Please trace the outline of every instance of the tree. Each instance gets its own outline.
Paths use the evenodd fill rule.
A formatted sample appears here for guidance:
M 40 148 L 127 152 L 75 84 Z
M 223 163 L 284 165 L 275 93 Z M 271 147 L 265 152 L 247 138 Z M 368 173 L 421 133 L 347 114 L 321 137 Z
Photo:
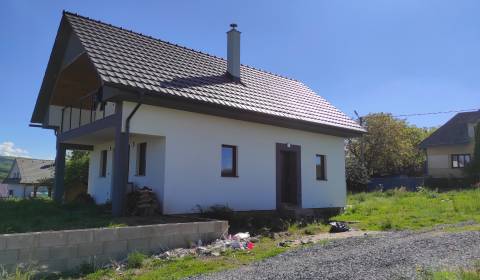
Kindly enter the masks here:
M 474 151 L 473 156 L 469 164 L 466 166 L 465 171 L 466 174 L 475 181 L 479 181 L 480 179 L 480 122 L 475 126 L 474 145 Z
M 64 181 L 66 192 L 66 200 L 70 201 L 75 198 L 78 194 L 82 193 L 86 193 L 88 182 L 89 156 L 89 152 L 85 151 L 72 151 L 67 160 L 65 168 L 65 177 Z
M 359 158 L 347 156 L 346 161 L 346 174 L 347 188 L 349 191 L 356 192 L 365 191 L 367 190 L 367 186 L 369 179 L 368 172 L 364 165 L 360 162 Z
M 433 129 L 419 128 L 413 125 L 409 125 L 405 120 L 394 118 L 391 114 L 383 113 L 374 113 L 363 117 L 363 124 L 367 131 L 365 135 L 357 139 L 350 140 L 347 146 L 348 156 L 353 157 L 363 164 L 370 176 L 387 176 L 404 174 L 409 175 L 418 175 L 423 173 L 423 169 L 426 158 L 424 153 L 418 146 L 420 142 L 433 132 Z

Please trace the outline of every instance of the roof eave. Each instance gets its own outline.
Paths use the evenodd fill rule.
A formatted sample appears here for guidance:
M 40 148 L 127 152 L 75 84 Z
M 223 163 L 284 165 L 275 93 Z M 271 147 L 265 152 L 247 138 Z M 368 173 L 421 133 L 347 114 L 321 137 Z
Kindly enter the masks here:
M 103 92 L 105 100 L 138 102 L 140 94 L 143 94 L 141 102 L 145 104 L 153 105 L 193 112 L 219 116 L 234 119 L 254 122 L 283 127 L 319 133 L 349 138 L 359 137 L 367 132 L 363 129 L 351 129 L 343 127 L 317 123 L 271 115 L 263 113 L 224 106 L 203 101 L 178 96 L 174 96 L 164 92 L 155 91 L 109 82 L 105 82 Z M 159 97 L 159 93 L 164 95 Z

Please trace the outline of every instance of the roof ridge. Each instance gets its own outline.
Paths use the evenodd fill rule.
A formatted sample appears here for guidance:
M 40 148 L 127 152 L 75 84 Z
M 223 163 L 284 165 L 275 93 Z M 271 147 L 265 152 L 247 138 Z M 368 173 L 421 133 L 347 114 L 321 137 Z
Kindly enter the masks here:
M 140 32 L 118 26 L 85 16 L 75 13 L 69 11 L 63 10 L 61 14 L 65 14 L 85 19 L 94 22 L 104 25 L 108 26 L 125 31 L 151 39 L 157 41 L 181 48 L 208 56 L 225 61 L 228 61 L 224 58 L 208 53 L 181 45 L 174 43 L 148 35 L 144 34 Z M 242 64 L 240 65 L 257 71 L 258 71 L 282 78 L 297 82 L 301 82 L 299 80 L 279 74 L 268 71 L 267 70 L 252 66 L 250 65 Z
M 56 160 L 46 159 L 31 158 L 25 157 L 13 157 L 14 159 L 15 160 L 19 159 L 24 160 L 28 160 L 43 161 L 54 161 Z

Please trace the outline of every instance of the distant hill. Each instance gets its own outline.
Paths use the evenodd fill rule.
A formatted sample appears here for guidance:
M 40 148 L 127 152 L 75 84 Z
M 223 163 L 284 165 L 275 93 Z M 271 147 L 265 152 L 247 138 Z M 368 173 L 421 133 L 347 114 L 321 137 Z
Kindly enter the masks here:
M 1 156 L 0 157 L 0 182 L 8 175 L 8 171 L 9 172 L 14 159 L 13 157 Z

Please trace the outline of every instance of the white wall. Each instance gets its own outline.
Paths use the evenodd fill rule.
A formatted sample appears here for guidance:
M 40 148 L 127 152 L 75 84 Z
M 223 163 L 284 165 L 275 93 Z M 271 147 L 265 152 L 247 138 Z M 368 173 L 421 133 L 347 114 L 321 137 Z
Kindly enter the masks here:
M 146 105 L 142 105 L 131 121 L 131 133 L 165 136 L 164 214 L 195 212 L 195 205 L 208 206 L 215 204 L 226 204 L 236 210 L 270 210 L 276 208 L 276 161 L 275 157 L 276 143 L 289 143 L 301 146 L 302 199 L 304 208 L 344 207 L 346 198 L 344 139 L 337 137 L 218 117 Z M 238 178 L 226 178 L 220 176 L 221 144 L 229 144 L 238 146 Z M 317 181 L 315 177 L 315 154 L 323 154 L 327 156 L 327 181 Z M 135 105 L 134 103 L 124 103 L 123 110 L 124 121 Z
M 140 135 L 131 135 L 130 140 L 129 182 L 133 183 L 140 188 L 146 186 L 152 188 L 157 195 L 160 202 L 162 201 L 163 194 L 165 139 L 161 137 L 156 137 Z M 88 191 L 88 193 L 92 195 L 97 203 L 104 203 L 111 199 L 111 195 L 114 143 L 113 141 L 99 145 L 95 145 L 90 157 Z M 137 145 L 143 142 L 147 142 L 146 161 L 146 172 L 145 176 L 138 176 L 136 171 L 137 169 Z M 107 172 L 106 177 L 100 177 L 100 157 L 102 150 L 107 150 Z
M 90 154 L 89 170 L 88 185 L 88 192 L 95 200 L 99 204 L 107 202 L 111 199 L 112 166 L 113 152 L 114 147 L 113 142 L 104 143 L 100 145 L 95 145 L 93 150 Z M 102 150 L 107 150 L 107 171 L 105 177 L 100 177 L 100 159 Z
M 17 198 L 26 198 L 30 197 L 33 191 L 33 186 L 26 186 L 19 184 L 6 184 L 8 190 L 13 190 L 13 196 Z M 25 191 L 24 189 L 25 187 Z
M 163 200 L 164 185 L 165 157 L 165 137 L 155 137 L 140 135 L 132 135 L 129 140 L 130 148 L 129 173 L 129 182 L 132 182 L 136 186 L 140 188 L 146 186 L 153 189 L 157 195 L 159 202 Z M 147 143 L 146 154 L 146 169 L 145 176 L 141 176 L 137 175 L 137 154 L 138 144 L 143 142 Z

